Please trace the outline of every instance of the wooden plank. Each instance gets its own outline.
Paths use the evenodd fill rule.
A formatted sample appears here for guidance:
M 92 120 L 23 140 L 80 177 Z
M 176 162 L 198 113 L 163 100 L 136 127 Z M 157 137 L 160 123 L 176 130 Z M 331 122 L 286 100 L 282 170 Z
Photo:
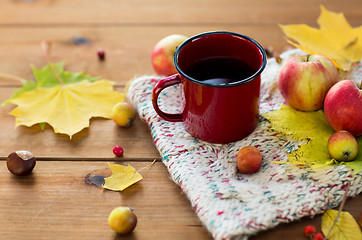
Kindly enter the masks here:
M 110 175 L 106 161 L 116 161 L 140 169 L 148 164 L 155 158 L 160 159 L 146 124 L 137 119 L 132 127 L 127 129 L 118 128 L 111 120 L 95 119 L 91 121 L 91 127 L 77 135 L 70 142 L 66 136 L 54 134 L 49 126 L 42 133 L 38 127 L 13 129 L 15 119 L 9 115 L 13 105 L 0 108 L 0 192 L 0 230 L 4 239 L 174 239 L 196 239 L 205 240 L 211 238 L 194 213 L 187 198 L 182 194 L 180 188 L 170 180 L 167 170 L 161 162 L 156 162 L 151 169 L 142 172 L 144 179 L 121 193 L 108 191 L 89 183 L 91 176 Z M 163 0 L 146 1 L 132 0 L 115 0 L 101 1 L 81 0 L 65 1 L 55 0 L 33 1 L 20 0 L 16 1 L 0 1 L 0 71 L 32 80 L 30 62 L 39 68 L 46 63 L 40 49 L 40 41 L 50 39 L 53 43 L 51 54 L 52 61 L 66 60 L 66 69 L 73 71 L 80 71 L 114 80 L 117 84 L 117 90 L 122 91 L 124 84 L 133 77 L 145 74 L 153 74 L 150 59 L 150 53 L 155 43 L 166 35 L 178 33 L 190 36 L 202 32 L 214 30 L 229 30 L 249 35 L 265 46 L 272 46 L 281 53 L 288 46 L 277 23 L 307 23 L 315 26 L 320 11 L 319 4 L 324 4 L 327 9 L 344 13 L 353 26 L 361 25 L 362 2 L 358 0 L 317 0 L 294 1 L 284 0 L 202 0 L 198 1 L 190 0 L 177 1 Z M 116 235 L 107 225 L 108 214 L 115 206 L 126 205 L 134 208 L 139 220 L 138 226 L 133 234 L 125 237 Z M 7 171 L 4 159 L 10 152 L 21 149 L 33 151 L 39 160 L 33 174 L 23 178 L 14 177 Z M 305 239 L 302 228 L 311 223 L 319 228 L 321 215 L 313 219 L 307 219 L 289 224 L 285 224 L 259 234 L 251 239 Z M 20 83 L 9 79 L 0 79 L 0 101 L 6 100 Z M 348 201 L 344 209 L 357 217 L 362 208 L 362 195 Z M 119 144 L 125 148 L 124 158 L 113 157 L 112 147 Z M 100 47 L 106 50 L 106 61 L 99 63 L 96 52 Z M 90 40 L 90 44 L 76 45 L 73 40 L 80 37 Z
M 40 42 L 44 39 L 53 39 L 51 54 L 53 61 L 60 61 L 66 58 L 66 68 L 71 71 L 82 71 L 95 76 L 102 76 L 115 81 L 120 85 L 124 85 L 130 78 L 145 74 L 153 74 L 150 58 L 150 53 L 154 44 L 164 36 L 177 32 L 190 36 L 209 29 L 201 27 L 183 27 L 175 29 L 170 27 L 152 27 L 145 32 L 140 28 L 125 27 L 97 28 L 22 28 L 22 32 L 15 28 L 3 28 L 4 37 L 0 38 L 0 72 L 16 75 L 28 79 L 33 79 L 30 66 L 30 62 L 39 68 L 46 64 L 40 48 Z M 70 142 L 66 136 L 53 134 L 51 127 L 42 132 L 38 127 L 27 128 L 22 126 L 14 130 L 14 118 L 8 115 L 13 106 L 0 107 L 2 137 L 0 142 L 4 147 L 0 149 L 0 157 L 4 158 L 11 152 L 16 150 L 20 147 L 32 151 L 38 156 L 44 158 L 67 158 L 80 160 L 89 159 L 114 158 L 111 149 L 116 145 L 122 145 L 125 150 L 125 158 L 131 159 L 160 158 L 146 125 L 137 118 L 132 129 L 123 129 L 116 126 L 113 122 L 96 119 L 91 121 L 91 128 L 81 132 Z M 6 79 L 1 79 L 0 84 L 1 88 L 0 101 L 7 99 L 16 88 L 20 86 L 17 81 Z M 249 28 L 237 28 L 231 27 L 226 29 L 232 31 L 241 32 L 258 39 L 258 33 L 264 34 L 268 31 L 261 31 L 265 27 L 260 26 Z M 92 40 L 92 45 L 76 45 L 69 43 L 74 36 L 83 36 Z M 99 46 L 106 46 L 107 61 L 99 62 L 96 53 Z M 272 33 L 272 29 L 277 30 L 277 27 L 266 27 L 269 31 L 271 36 L 268 40 L 270 44 L 279 44 L 278 35 Z M 62 149 L 60 153 L 53 149 Z
M 9 114 L 14 107 L 13 105 L 8 105 L 0 108 L 0 158 L 4 159 L 13 151 L 24 149 L 33 152 L 36 156 L 40 158 L 83 160 L 95 160 L 99 159 L 114 160 L 116 159 L 112 151 L 114 146 L 119 145 L 124 148 L 124 155 L 121 159 L 126 159 L 141 160 L 145 159 L 152 160 L 156 158 L 161 158 L 153 142 L 148 126 L 137 117 L 132 126 L 128 128 L 122 128 L 115 124 L 112 120 L 102 119 L 98 118 L 91 120 L 90 127 L 73 136 L 71 141 L 67 135 L 59 134 L 55 134 L 49 125 L 43 132 L 38 125 L 31 127 L 20 126 L 14 130 L 15 122 L 15 118 Z M 10 96 L 10 94 L 15 88 L 0 88 L 0 103 L 6 99 L 6 95 Z
M 58 162 L 38 161 L 32 175 L 24 177 L 16 177 L 7 171 L 4 161 L 0 161 L 1 165 L 0 172 L 0 228 L 2 239 L 94 239 L 186 239 L 191 236 L 197 239 L 209 239 L 209 236 L 194 213 L 188 201 L 177 186 L 170 180 L 163 163 L 156 163 L 149 169 L 141 172 L 144 179 L 122 192 L 115 192 L 106 190 L 96 185 L 89 184 L 89 176 L 111 175 L 106 162 Z M 138 224 L 133 234 L 124 238 L 116 235 L 106 222 L 111 209 L 119 206 L 128 206 L 133 208 L 138 218 Z M 147 166 L 148 162 L 137 163 L 133 162 L 130 164 L 137 169 Z M 121 162 L 125 165 L 129 162 Z
M 157 162 L 150 168 L 141 172 L 144 179 L 122 192 L 114 192 L 105 190 L 89 181 L 93 176 L 109 176 L 110 172 L 105 162 L 84 162 L 38 161 L 33 173 L 29 176 L 23 177 L 16 177 L 7 171 L 4 161 L 0 161 L 0 180 L 1 184 L 0 193 L 0 230 L 4 239 L 77 239 L 148 239 L 152 240 L 187 239 L 195 239 L 202 240 L 211 239 L 207 231 L 202 225 L 192 209 L 188 200 L 181 192 L 180 188 L 170 180 L 166 169 L 162 163 Z M 282 224 L 274 229 L 263 232 L 251 238 L 252 240 L 267 239 L 289 239 L 302 240 L 306 238 L 303 233 L 304 225 L 313 224 L 320 230 L 321 214 L 312 220 L 308 218 L 289 224 Z M 118 236 L 107 226 L 107 217 L 111 210 L 118 206 L 128 206 L 133 208 L 138 218 L 138 224 L 133 234 L 126 236 Z M 362 208 L 362 195 L 356 198 L 347 200 L 344 210 L 350 212 L 356 219 Z M 130 164 L 137 169 L 147 166 L 150 162 L 121 162 L 122 165 Z
M 42 67 L 47 63 L 40 47 L 41 40 L 52 40 L 51 55 L 52 62 L 57 62 L 65 60 L 65 68 L 70 71 L 83 71 L 94 76 L 101 76 L 123 85 L 129 80 L 137 76 L 154 74 L 151 63 L 151 51 L 155 44 L 162 38 L 168 35 L 176 33 L 192 36 L 202 32 L 217 30 L 224 30 L 238 32 L 249 36 L 260 42 L 264 47 L 273 46 L 277 51 L 281 52 L 290 47 L 285 40 L 282 32 L 278 26 L 274 25 L 241 26 L 225 25 L 221 26 L 212 25 L 208 26 L 172 26 L 148 27 L 144 28 L 140 27 L 107 27 L 103 28 L 91 27 L 43 27 L 39 28 L 35 27 L 14 28 L 0 27 L 1 32 L 0 43 L 0 72 L 17 76 L 31 80 L 33 79 L 32 72 L 30 65 L 31 64 L 38 68 Z M 7 79 L 0 79 L 0 86 L 19 86 L 19 82 Z M 89 40 L 91 44 L 81 45 L 72 44 L 72 39 L 81 37 Z M 98 61 L 97 51 L 100 47 L 106 50 L 106 61 Z
M 195 24 L 193 23 L 206 24 L 214 23 L 221 24 L 227 23 L 246 24 L 254 24 L 263 23 L 267 24 L 286 23 L 315 23 L 317 17 L 320 11 L 319 7 L 321 3 L 329 9 L 335 11 L 343 11 L 347 17 L 352 23 L 361 24 L 360 19 L 360 13 L 362 8 L 362 4 L 360 0 L 345 0 L 342 5 L 339 0 L 306 0 L 300 1 L 278 0 L 269 1 L 241 0 L 201 0 L 197 1 L 191 0 L 178 1 L 162 0 L 145 1 L 125 0 L 120 1 L 116 0 L 100 1 L 81 0 L 63 1 L 59 0 L 27 1 L 0 1 L 0 23 L 4 25 L 20 24 L 24 25 L 33 24 L 39 25 L 60 24 L 87 24 L 138 24 L 142 25 L 153 24 Z

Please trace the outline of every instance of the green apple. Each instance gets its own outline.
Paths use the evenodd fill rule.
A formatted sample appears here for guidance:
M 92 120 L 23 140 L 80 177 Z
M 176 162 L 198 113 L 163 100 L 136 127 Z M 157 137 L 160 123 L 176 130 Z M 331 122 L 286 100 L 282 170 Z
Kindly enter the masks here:
M 340 162 L 346 162 L 351 161 L 355 159 L 358 153 L 358 144 L 356 139 L 350 132 L 343 130 L 336 132 L 330 136 L 327 146 L 330 157 Z

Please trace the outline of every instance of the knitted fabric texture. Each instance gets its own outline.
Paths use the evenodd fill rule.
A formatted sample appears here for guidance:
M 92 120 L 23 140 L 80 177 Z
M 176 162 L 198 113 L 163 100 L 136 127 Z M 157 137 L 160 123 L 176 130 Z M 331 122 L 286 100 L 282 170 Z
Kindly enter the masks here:
M 287 136 L 280 137 L 270 126 L 266 120 L 262 120 L 253 133 L 239 141 L 226 144 L 213 144 L 199 140 L 190 135 L 185 129 L 182 122 L 167 122 L 160 118 L 153 109 L 151 98 L 153 86 L 162 78 L 154 76 L 144 76 L 135 79 L 131 84 L 128 93 L 128 98 L 137 110 L 141 118 L 148 124 L 155 144 L 174 182 L 178 184 L 189 199 L 193 208 L 201 221 L 215 239 L 246 239 L 250 236 L 260 231 L 272 228 L 281 223 L 290 222 L 306 216 L 314 216 L 339 205 L 344 194 L 347 183 L 351 183 L 348 193 L 349 198 L 358 195 L 362 190 L 362 183 L 361 172 L 355 173 L 344 165 L 328 167 L 324 170 L 313 171 L 288 164 L 275 164 L 274 161 L 285 161 L 287 157 L 284 151 L 292 146 L 298 146 L 298 142 Z M 277 76 L 281 65 L 273 59 L 268 59 L 268 64 L 261 77 L 262 81 L 260 99 L 260 114 L 278 109 L 284 101 L 277 87 Z M 263 155 L 263 165 L 258 173 L 247 175 L 240 174 L 237 170 L 237 153 L 240 148 L 251 145 L 257 147 Z M 181 112 L 182 100 L 181 86 L 173 86 L 162 91 L 159 98 L 159 104 L 164 111 L 171 113 Z M 346 77 L 361 79 L 362 73 L 361 64 L 356 64 Z M 304 54 L 298 50 L 285 51 L 281 56 L 284 61 L 293 56 Z

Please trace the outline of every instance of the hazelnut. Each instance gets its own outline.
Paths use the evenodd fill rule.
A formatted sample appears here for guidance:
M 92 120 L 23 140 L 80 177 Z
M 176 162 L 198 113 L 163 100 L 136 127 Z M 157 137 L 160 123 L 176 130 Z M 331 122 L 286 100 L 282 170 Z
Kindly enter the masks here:
M 28 151 L 22 150 L 23 151 L 18 151 L 10 153 L 7 159 L 7 167 L 10 172 L 17 176 L 24 176 L 30 174 L 35 166 L 36 162 L 36 160 L 34 154 Z

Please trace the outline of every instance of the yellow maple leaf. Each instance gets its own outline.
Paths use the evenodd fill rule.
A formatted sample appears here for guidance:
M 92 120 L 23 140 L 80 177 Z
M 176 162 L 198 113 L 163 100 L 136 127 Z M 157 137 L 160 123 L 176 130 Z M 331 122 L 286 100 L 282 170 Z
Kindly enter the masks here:
M 324 213 L 322 218 L 321 229 L 325 236 L 328 236 L 328 240 L 358 240 L 362 239 L 362 233 L 360 228 L 358 224 L 350 213 L 341 210 L 339 217 L 337 210 L 329 210 Z M 338 217 L 340 219 L 335 219 Z
M 124 100 L 125 94 L 114 91 L 112 82 L 107 80 L 99 80 L 92 82 L 85 80 L 75 83 L 60 85 L 56 85 L 50 88 L 38 87 L 30 91 L 25 92 L 9 100 L 6 102 L 18 105 L 11 113 L 16 119 L 16 127 L 22 125 L 30 127 L 35 124 L 46 122 L 54 128 L 54 132 L 58 133 L 67 134 L 70 138 L 76 133 L 89 126 L 89 122 L 92 117 L 96 117 L 111 118 L 111 112 L 114 104 Z
M 280 25 L 280 26 L 287 37 L 299 42 L 296 43 L 289 41 L 288 42 L 309 54 L 318 54 L 323 55 L 331 59 L 337 67 L 346 71 L 350 71 L 352 63 L 360 61 L 362 58 L 362 25 L 353 29 L 350 24 L 349 24 L 342 13 L 337 13 L 329 11 L 322 6 L 321 7 L 321 13 L 317 21 L 320 27 L 318 30 L 305 24 L 300 24 Z
M 117 164 L 108 164 L 112 172 L 111 176 L 104 179 L 105 181 L 103 187 L 110 190 L 115 191 L 121 191 L 135 183 L 139 181 L 143 178 L 140 173 L 135 170 L 131 165 L 126 166 L 128 167 Z

